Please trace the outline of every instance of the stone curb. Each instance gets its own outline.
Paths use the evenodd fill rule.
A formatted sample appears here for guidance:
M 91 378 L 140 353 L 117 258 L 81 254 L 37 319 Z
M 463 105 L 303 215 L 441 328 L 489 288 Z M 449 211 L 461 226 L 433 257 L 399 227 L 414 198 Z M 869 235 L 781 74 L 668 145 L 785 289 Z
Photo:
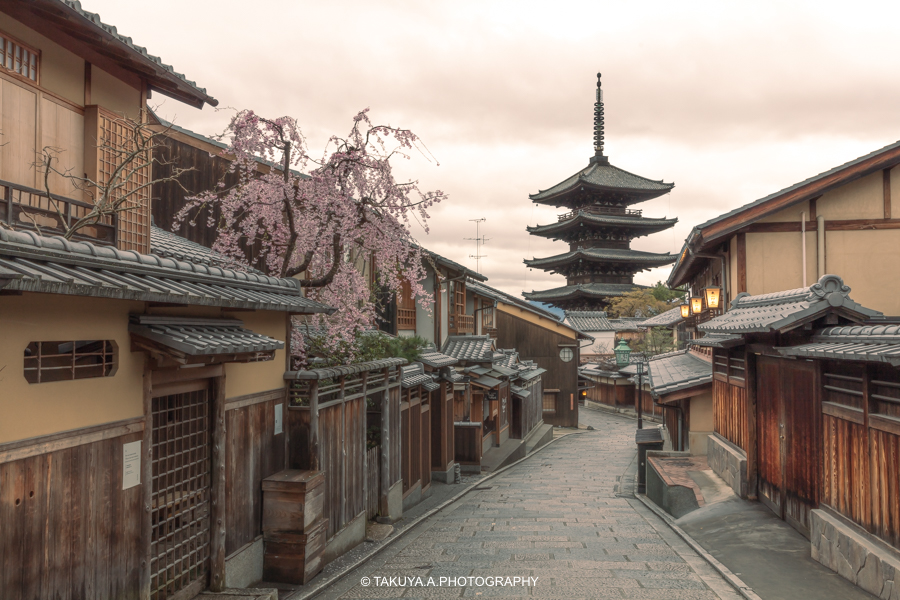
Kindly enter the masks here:
M 696 552 L 705 560 L 742 596 L 748 600 L 762 600 L 750 587 L 708 552 L 688 534 L 675 523 L 671 516 L 666 513 L 643 494 L 634 493 L 634 497 L 638 499 L 663 521 Z
M 289 600 L 307 600 L 312 598 L 334 583 L 340 578 L 364 564 L 414 528 L 424 520 L 434 515 L 487 481 L 501 474 L 536 455 L 544 449 L 561 440 L 573 435 L 588 433 L 587 430 L 575 430 L 570 433 L 556 437 L 524 457 L 488 475 L 467 487 L 456 495 L 423 514 L 411 522 L 394 536 L 389 537 L 380 545 L 361 557 L 356 561 L 310 590 L 299 590 L 288 596 Z

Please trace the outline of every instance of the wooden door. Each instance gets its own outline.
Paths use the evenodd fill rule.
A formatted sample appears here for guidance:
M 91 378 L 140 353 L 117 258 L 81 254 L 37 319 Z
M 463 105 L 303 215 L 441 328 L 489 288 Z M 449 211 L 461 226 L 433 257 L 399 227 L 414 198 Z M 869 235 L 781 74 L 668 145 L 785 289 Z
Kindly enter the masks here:
M 208 586 L 210 563 L 210 538 L 211 438 L 210 400 L 207 381 L 183 384 L 177 392 L 152 398 L 152 419 L 151 566 L 151 599 L 158 600 L 191 598 Z
M 757 359 L 757 397 L 759 498 L 778 515 L 804 534 L 809 534 L 809 512 L 818 504 L 819 474 L 818 448 L 819 444 L 819 433 L 817 382 L 815 362 L 783 359 L 761 356 Z
M 783 501 L 781 493 L 783 486 L 784 455 L 782 430 L 784 422 L 779 363 L 777 359 L 760 355 L 757 360 L 757 389 L 758 445 L 758 492 L 760 500 L 781 517 L 783 517 Z

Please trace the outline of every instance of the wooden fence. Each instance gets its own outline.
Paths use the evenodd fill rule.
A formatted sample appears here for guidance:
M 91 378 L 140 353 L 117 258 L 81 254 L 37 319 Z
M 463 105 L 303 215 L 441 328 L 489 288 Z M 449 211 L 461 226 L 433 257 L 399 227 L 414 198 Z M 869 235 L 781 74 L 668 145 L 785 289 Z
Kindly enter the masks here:
M 714 378 L 712 385 L 713 409 L 714 428 L 715 432 L 746 451 L 748 447 L 747 406 L 746 388 L 738 387 Z
M 368 520 L 373 519 L 378 514 L 380 494 L 381 468 L 381 446 L 375 446 L 367 450 L 366 455 L 366 475 L 367 479 L 366 488 L 366 516 Z
M 387 492 L 401 478 L 400 433 L 400 378 L 397 366 L 404 363 L 405 359 L 385 359 L 350 366 L 286 373 L 291 401 L 288 412 L 287 425 L 290 430 L 290 468 L 320 470 L 325 474 L 324 509 L 328 521 L 327 538 L 331 538 L 360 514 L 368 511 L 368 491 L 369 481 L 366 444 L 366 402 L 381 408 L 379 512 L 387 512 Z

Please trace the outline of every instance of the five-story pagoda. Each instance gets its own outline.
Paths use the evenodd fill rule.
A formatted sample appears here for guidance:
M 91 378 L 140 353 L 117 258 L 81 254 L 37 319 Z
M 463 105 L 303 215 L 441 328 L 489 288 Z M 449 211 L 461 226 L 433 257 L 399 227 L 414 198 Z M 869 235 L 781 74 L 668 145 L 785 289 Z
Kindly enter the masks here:
M 529 233 L 569 243 L 569 251 L 555 256 L 524 261 L 527 266 L 564 275 L 568 281 L 566 286 L 548 290 L 525 293 L 526 299 L 551 304 L 565 310 L 603 310 L 611 297 L 621 296 L 637 287 L 632 281 L 636 272 L 673 263 L 678 256 L 632 250 L 629 245 L 633 239 L 670 228 L 678 219 L 648 218 L 630 206 L 661 196 L 670 191 L 675 184 L 643 178 L 613 166 L 604 154 L 604 110 L 599 73 L 594 111 L 594 141 L 595 153 L 588 166 L 555 186 L 529 197 L 536 203 L 566 208 L 570 211 L 560 215 L 557 223 L 526 228 Z

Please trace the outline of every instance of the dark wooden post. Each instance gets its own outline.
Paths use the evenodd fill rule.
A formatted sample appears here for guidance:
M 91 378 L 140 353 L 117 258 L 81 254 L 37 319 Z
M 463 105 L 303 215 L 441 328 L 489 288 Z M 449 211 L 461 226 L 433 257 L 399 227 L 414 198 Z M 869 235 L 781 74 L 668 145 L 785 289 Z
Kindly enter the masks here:
M 225 375 L 213 378 L 213 423 L 211 513 L 210 585 L 210 591 L 221 592 L 225 587 L 226 506 L 226 446 L 225 423 Z
M 745 438 L 745 449 L 747 460 L 747 494 L 750 499 L 757 499 L 758 482 L 757 419 L 757 364 L 756 355 L 748 350 L 745 354 L 745 381 L 746 403 L 745 417 L 746 421 Z
M 345 397 L 346 380 L 347 376 L 341 376 L 340 381 L 340 390 L 339 394 L 341 421 L 340 427 L 341 445 L 341 456 L 347 457 L 346 440 L 348 434 L 347 429 L 347 409 Z M 340 460 L 340 471 L 341 511 L 341 523 L 345 524 L 349 522 L 347 507 L 348 500 L 347 479 L 346 473 L 347 469 L 347 460 Z
M 312 380 L 309 388 L 310 398 L 310 423 L 309 442 L 310 462 L 311 470 L 316 471 L 320 470 L 319 449 L 318 439 L 319 437 L 319 420 L 318 397 L 318 380 Z
M 390 486 L 390 446 L 391 442 L 390 431 L 390 400 L 389 377 L 389 369 L 384 369 L 383 374 L 383 382 L 384 390 L 382 396 L 381 411 L 381 485 L 379 506 L 379 512 L 382 517 L 389 517 L 388 493 Z
M 363 454 L 364 458 L 368 459 L 367 438 L 366 432 L 367 424 L 367 389 L 368 371 L 362 374 L 362 385 L 361 389 L 362 397 L 360 425 L 363 444 Z M 363 476 L 363 498 L 368 498 L 368 476 Z M 366 462 L 364 470 L 364 473 L 368 473 L 370 466 Z
M 150 356 L 144 354 L 143 389 L 144 428 L 142 441 L 141 464 L 142 500 L 141 529 L 141 558 L 139 587 L 140 593 L 140 600 L 150 600 L 151 572 L 152 509 L 152 369 Z

